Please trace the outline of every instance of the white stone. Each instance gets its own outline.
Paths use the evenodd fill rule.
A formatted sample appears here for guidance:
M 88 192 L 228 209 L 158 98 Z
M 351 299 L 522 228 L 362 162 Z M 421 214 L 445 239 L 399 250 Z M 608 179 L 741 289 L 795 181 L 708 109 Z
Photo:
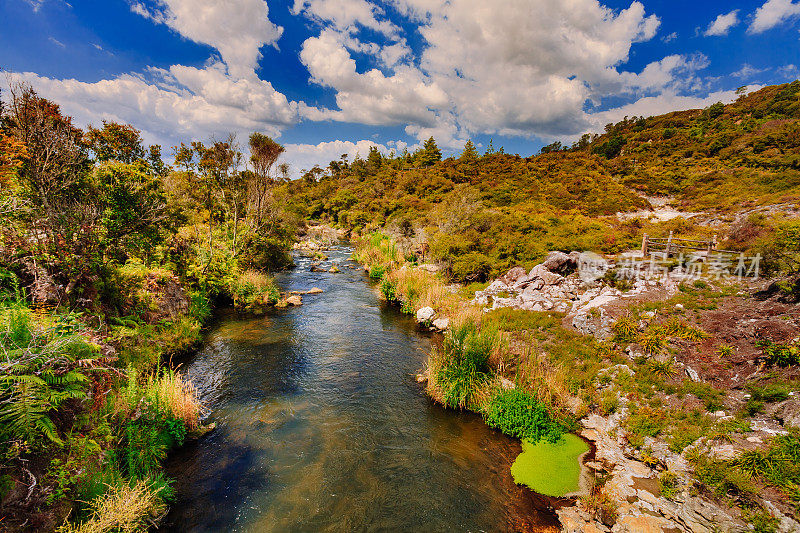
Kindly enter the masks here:
M 431 321 L 436 314 L 435 310 L 430 307 L 424 307 L 419 309 L 416 313 L 416 318 L 417 322 L 422 323 Z
M 437 319 L 433 321 L 433 327 L 438 330 L 440 331 L 444 331 L 448 329 L 449 327 L 449 318 L 443 317 Z

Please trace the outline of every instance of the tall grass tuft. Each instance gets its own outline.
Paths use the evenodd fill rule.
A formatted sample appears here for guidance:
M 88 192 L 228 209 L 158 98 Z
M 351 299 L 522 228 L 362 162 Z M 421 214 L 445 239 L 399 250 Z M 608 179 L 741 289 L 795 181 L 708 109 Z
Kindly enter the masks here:
M 181 420 L 189 431 L 197 429 L 202 409 L 196 390 L 190 381 L 186 380 L 178 373 L 170 369 L 165 369 L 159 374 L 150 378 L 147 383 L 145 397 L 152 406 L 167 416 L 177 420 Z
M 166 506 L 161 496 L 163 487 L 148 480 L 141 480 L 129 485 L 123 484 L 113 487 L 107 492 L 90 503 L 91 511 L 91 517 L 85 522 L 78 524 L 65 524 L 57 529 L 58 533 L 144 533 L 151 527 L 158 517 L 166 511 Z
M 455 325 L 446 333 L 441 350 L 434 350 L 429 359 L 429 389 L 432 396 L 448 407 L 461 409 L 473 406 L 473 396 L 489 381 L 491 374 L 489 359 L 499 340 L 498 330 L 491 328 L 479 329 L 474 321 L 466 321 Z

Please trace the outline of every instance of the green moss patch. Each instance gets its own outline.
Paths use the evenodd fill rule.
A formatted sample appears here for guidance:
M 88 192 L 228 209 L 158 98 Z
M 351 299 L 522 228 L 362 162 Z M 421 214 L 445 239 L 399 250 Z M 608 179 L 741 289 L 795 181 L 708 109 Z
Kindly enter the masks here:
M 548 442 L 543 440 L 535 444 L 526 441 L 522 442 L 523 451 L 517 458 L 511 467 L 511 472 L 517 484 L 524 484 L 536 492 L 547 496 L 562 497 L 578 491 L 581 469 L 579 459 L 581 455 L 589 450 L 588 444 L 574 434 L 565 434 L 562 439 L 555 443 Z

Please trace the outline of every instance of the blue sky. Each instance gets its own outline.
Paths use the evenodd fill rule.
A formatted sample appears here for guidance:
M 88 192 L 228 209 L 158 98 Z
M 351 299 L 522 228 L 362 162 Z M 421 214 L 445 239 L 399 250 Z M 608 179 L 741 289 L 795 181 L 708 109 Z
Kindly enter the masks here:
M 126 121 L 141 129 L 147 141 L 168 147 L 180 141 L 219 139 L 234 131 L 243 142 L 249 132 L 258 130 L 273 136 L 287 146 L 286 158 L 296 171 L 346 154 L 364 154 L 373 143 L 383 151 L 412 149 L 432 134 L 447 154 L 456 153 L 468 138 L 485 147 L 490 139 L 508 152 L 528 156 L 553 139 L 568 142 L 587 131 L 601 131 L 605 123 L 634 115 L 650 115 L 733 100 L 737 87 L 782 83 L 800 77 L 800 0 L 717 1 L 651 0 L 640 2 L 581 0 L 395 0 L 388 2 L 352 0 L 3 0 L 0 4 L 0 67 L 57 101 L 81 125 L 108 120 Z

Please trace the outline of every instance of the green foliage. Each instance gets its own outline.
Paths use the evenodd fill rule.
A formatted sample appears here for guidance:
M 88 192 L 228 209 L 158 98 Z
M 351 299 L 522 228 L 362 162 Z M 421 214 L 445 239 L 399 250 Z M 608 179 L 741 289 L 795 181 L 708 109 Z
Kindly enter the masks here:
M 31 312 L 19 303 L 0 308 L 0 347 L 6 353 L 0 376 L 0 435 L 3 439 L 20 440 L 31 445 L 35 444 L 43 437 L 56 444 L 62 443 L 52 415 L 65 401 L 85 399 L 89 378 L 79 365 L 78 361 L 89 361 L 98 356 L 97 347 L 78 334 L 62 335 L 56 327 L 42 328 L 33 324 Z
M 229 279 L 229 292 L 233 298 L 235 308 L 252 312 L 258 312 L 267 306 L 273 305 L 279 301 L 280 293 L 271 276 L 254 271 L 247 271 L 242 273 L 238 273 L 234 272 Z
M 490 354 L 498 342 L 497 331 L 486 328 L 479 330 L 474 322 L 468 321 L 462 324 L 454 326 L 446 333 L 442 348 L 442 363 L 437 372 L 436 380 L 442 392 L 444 405 L 454 408 L 463 408 L 469 405 L 477 389 L 488 381 L 491 371 L 488 364 Z
M 723 408 L 722 392 L 707 383 L 697 382 L 688 379 L 685 380 L 680 389 L 682 394 L 692 394 L 705 403 L 707 411 L 715 411 Z
M 397 299 L 397 287 L 396 283 L 392 281 L 387 278 L 383 278 L 381 282 L 380 288 L 381 294 L 384 300 L 388 302 L 395 302 Z
M 680 492 L 677 475 L 673 472 L 666 470 L 659 475 L 659 485 L 662 496 L 668 499 L 674 499 Z
M 762 340 L 755 345 L 760 348 L 767 364 L 771 366 L 777 366 L 782 368 L 800 365 L 800 346 L 797 342 L 790 344 L 777 344 L 769 340 Z
M 379 280 L 383 279 L 387 271 L 387 267 L 380 265 L 373 265 L 369 270 L 368 274 L 371 279 L 375 280 Z
M 614 334 L 614 340 L 621 343 L 630 342 L 636 340 L 639 328 L 637 319 L 629 314 L 617 320 L 612 327 Z
M 562 426 L 552 419 L 545 405 L 519 389 L 503 390 L 493 397 L 484 411 L 484 419 L 488 425 L 499 430 L 508 435 L 535 443 L 542 439 L 551 442 L 557 442 L 564 432 Z

